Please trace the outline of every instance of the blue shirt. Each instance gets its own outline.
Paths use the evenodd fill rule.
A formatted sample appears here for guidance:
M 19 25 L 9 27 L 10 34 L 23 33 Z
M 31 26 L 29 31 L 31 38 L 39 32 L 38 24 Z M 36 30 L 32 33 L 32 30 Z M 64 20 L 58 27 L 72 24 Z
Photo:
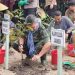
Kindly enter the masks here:
M 72 22 L 68 17 L 65 16 L 62 16 L 60 23 L 58 24 L 55 22 L 55 20 L 52 20 L 50 23 L 49 26 L 47 30 L 49 34 L 51 32 L 51 27 L 55 28 L 55 29 L 62 29 L 65 30 L 66 33 L 69 28 L 72 28 L 74 26 Z M 50 34 L 49 35 L 50 35 Z
M 71 27 L 73 26 L 73 24 L 71 20 L 67 17 L 66 16 L 62 16 L 61 22 L 59 24 L 55 23 L 54 28 L 57 29 L 62 29 L 66 31 Z

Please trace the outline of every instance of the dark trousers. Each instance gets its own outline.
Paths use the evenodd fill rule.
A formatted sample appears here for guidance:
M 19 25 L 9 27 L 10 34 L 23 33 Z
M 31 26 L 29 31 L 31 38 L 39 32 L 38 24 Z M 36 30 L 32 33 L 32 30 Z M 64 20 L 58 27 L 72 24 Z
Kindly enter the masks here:
M 45 5 L 46 1 L 45 3 L 45 0 L 39 0 L 39 6 L 44 9 Z
M 29 51 L 25 44 L 24 43 L 24 47 L 23 51 L 24 49 L 23 54 L 27 54 L 25 55 L 29 58 L 31 58 L 30 54 L 29 56 Z M 13 47 L 16 51 L 20 52 L 18 48 L 19 48 L 19 45 L 15 43 L 14 42 Z M 46 54 L 42 56 L 41 59 L 41 63 L 45 62 L 43 61 L 46 60 Z M 37 51 L 36 55 L 38 53 Z M 40 50 L 39 51 L 40 53 Z
M 37 8 L 27 8 L 29 9 L 24 9 L 24 17 L 28 16 L 30 14 L 36 15 Z

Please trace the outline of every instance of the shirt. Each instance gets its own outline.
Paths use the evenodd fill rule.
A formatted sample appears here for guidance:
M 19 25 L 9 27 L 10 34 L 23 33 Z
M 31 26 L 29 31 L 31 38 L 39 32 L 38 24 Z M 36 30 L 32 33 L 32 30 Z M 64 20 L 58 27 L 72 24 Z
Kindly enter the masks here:
M 52 20 L 50 23 L 48 29 L 47 27 L 47 31 L 49 34 L 50 36 L 51 28 L 52 27 L 54 27 L 56 29 L 61 29 L 65 30 L 65 32 L 69 31 L 67 30 L 73 27 L 74 26 L 72 22 L 68 17 L 64 16 L 62 16 L 61 22 L 58 24 L 55 23 L 55 20 Z
M 42 48 L 42 46 L 46 43 L 50 41 L 50 38 L 44 26 L 40 23 L 39 23 L 40 21 L 38 19 L 37 23 L 39 24 L 40 24 L 38 30 L 34 30 L 33 33 L 33 38 L 36 51 L 37 50 L 40 48 Z M 27 40 L 28 31 L 27 29 L 25 32 L 25 36 Z
M 24 9 L 33 8 L 39 7 L 39 0 L 32 0 L 34 1 L 29 4 L 24 6 Z

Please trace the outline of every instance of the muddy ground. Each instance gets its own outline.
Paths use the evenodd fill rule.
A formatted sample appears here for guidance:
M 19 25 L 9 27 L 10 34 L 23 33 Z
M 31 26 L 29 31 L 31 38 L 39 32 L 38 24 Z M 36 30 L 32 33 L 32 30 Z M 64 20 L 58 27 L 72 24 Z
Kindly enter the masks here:
M 51 57 L 48 53 L 47 60 L 47 61 L 45 65 L 41 65 L 40 62 L 40 60 L 39 60 L 35 62 L 33 62 L 30 60 L 27 61 L 25 58 L 25 55 L 23 55 L 24 60 L 23 58 L 23 61 L 21 57 L 22 57 L 22 55 L 21 54 L 17 52 L 13 49 L 11 47 L 10 51 L 9 64 L 9 69 L 7 70 L 3 69 L 5 68 L 5 65 L 3 64 L 0 65 L 0 75 L 57 75 L 57 70 L 55 69 L 54 71 L 53 65 L 51 63 Z M 64 68 L 63 66 L 63 75 L 75 75 L 75 68 L 70 68 L 68 67 Z M 64 56 L 63 59 L 63 61 L 68 61 L 75 62 L 75 57 Z

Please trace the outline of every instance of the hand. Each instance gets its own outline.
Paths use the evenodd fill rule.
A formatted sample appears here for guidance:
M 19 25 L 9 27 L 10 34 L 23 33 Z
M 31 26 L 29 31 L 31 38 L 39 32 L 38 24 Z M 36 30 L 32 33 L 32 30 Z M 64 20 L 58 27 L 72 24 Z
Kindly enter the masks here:
M 22 52 L 23 52 L 23 45 L 20 45 L 19 47 L 19 51 Z
M 53 9 L 53 4 L 51 4 L 50 7 L 50 9 Z
M 35 55 L 32 57 L 32 61 L 35 61 L 39 59 L 41 57 L 39 55 Z
M 72 29 L 70 29 L 66 31 L 68 32 L 66 33 L 71 33 L 72 31 Z

